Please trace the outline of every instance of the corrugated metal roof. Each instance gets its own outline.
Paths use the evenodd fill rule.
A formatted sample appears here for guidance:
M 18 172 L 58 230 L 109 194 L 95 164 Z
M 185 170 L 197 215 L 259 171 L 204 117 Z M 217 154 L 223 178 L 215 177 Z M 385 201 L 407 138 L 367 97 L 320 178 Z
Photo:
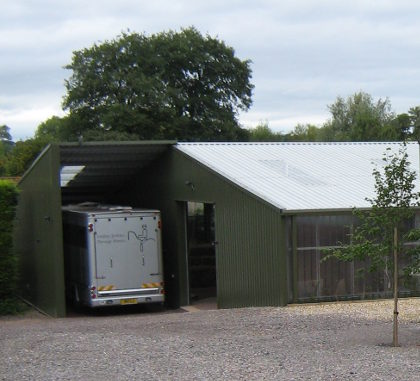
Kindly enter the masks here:
M 368 143 L 177 143 L 176 148 L 234 183 L 273 205 L 281 209 L 290 211 L 319 210 L 327 209 L 336 210 L 371 206 L 365 199 L 375 197 L 373 172 L 376 165 L 381 167 L 383 155 L 388 147 L 395 153 L 402 147 L 402 143 Z M 412 168 L 419 174 L 419 145 L 415 143 L 407 143 L 407 151 Z

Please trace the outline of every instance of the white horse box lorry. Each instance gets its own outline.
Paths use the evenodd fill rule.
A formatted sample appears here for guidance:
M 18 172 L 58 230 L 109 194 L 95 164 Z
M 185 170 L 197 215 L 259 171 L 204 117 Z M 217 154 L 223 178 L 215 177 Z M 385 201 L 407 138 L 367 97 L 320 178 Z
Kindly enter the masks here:
M 142 210 L 123 207 L 104 206 L 88 203 L 71 206 L 63 207 L 63 228 L 66 286 L 66 294 L 68 298 L 77 304 L 93 307 L 146 303 L 164 303 L 164 296 L 163 270 L 161 242 L 161 219 L 159 210 Z

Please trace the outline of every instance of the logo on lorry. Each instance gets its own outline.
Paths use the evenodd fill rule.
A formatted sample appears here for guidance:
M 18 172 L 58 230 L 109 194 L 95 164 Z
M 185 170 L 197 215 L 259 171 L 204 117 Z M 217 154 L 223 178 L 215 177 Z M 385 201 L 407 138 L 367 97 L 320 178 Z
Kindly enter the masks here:
M 128 240 L 130 240 L 130 234 L 133 235 L 139 241 L 140 245 L 140 252 L 143 252 L 143 246 L 144 242 L 151 240 L 154 241 L 156 240 L 153 238 L 149 238 L 148 235 L 147 225 L 142 225 L 142 230 L 140 234 L 135 233 L 137 232 L 132 231 L 128 231 Z

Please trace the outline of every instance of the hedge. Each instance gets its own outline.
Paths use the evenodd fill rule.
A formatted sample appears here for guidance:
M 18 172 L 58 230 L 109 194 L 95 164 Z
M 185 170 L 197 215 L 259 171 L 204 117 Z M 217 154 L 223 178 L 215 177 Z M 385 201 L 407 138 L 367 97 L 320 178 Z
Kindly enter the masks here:
M 15 184 L 6 180 L 0 180 L 0 314 L 16 312 L 18 308 L 15 296 L 18 273 L 17 264 L 17 259 L 12 252 L 13 236 L 13 225 L 18 196 L 18 190 Z

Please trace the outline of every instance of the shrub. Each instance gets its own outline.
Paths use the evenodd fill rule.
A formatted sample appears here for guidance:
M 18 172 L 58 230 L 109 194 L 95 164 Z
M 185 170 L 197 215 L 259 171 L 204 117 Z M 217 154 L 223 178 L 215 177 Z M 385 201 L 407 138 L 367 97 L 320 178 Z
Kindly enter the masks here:
M 12 252 L 13 236 L 13 225 L 17 201 L 18 191 L 16 185 L 9 181 L 0 180 L 0 314 L 17 312 L 18 308 L 15 296 L 17 277 L 17 259 Z

